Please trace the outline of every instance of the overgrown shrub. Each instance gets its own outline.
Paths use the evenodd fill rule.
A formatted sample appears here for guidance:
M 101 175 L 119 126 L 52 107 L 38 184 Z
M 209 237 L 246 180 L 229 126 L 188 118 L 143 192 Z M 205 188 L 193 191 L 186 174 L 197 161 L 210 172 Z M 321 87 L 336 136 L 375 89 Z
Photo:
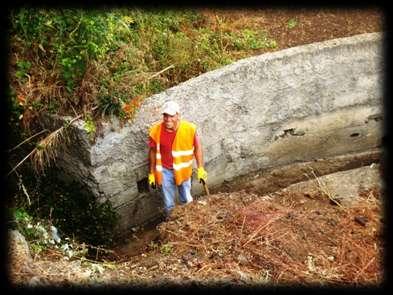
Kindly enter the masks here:
M 116 50 L 119 44 L 124 38 L 121 16 L 117 14 L 100 10 L 66 9 L 52 9 L 48 10 L 42 9 L 22 8 L 12 13 L 12 34 L 17 34 L 20 40 L 27 45 L 26 50 L 32 49 L 41 56 L 48 58 L 52 61 L 54 66 L 60 66 L 66 89 L 70 92 L 72 92 L 76 84 L 83 76 L 87 64 L 90 59 L 98 59 L 111 50 Z M 17 78 L 24 77 L 31 64 L 29 61 L 22 60 L 17 62 L 18 67 Z
M 12 86 L 25 102 L 23 106 L 25 110 L 32 106 L 32 100 L 40 100 L 44 102 L 34 104 L 36 110 L 62 111 L 72 115 L 86 107 L 99 106 L 102 117 L 115 114 L 120 117 L 129 117 L 121 111 L 122 106 L 131 102 L 136 96 L 147 97 L 159 92 L 202 73 L 219 67 L 251 54 L 252 50 L 264 48 L 275 48 L 275 40 L 270 40 L 266 33 L 245 27 L 241 30 L 229 31 L 224 19 L 217 18 L 217 24 L 210 24 L 204 15 L 197 9 L 174 9 L 163 7 L 159 9 L 126 8 L 116 9 L 63 9 L 21 8 L 11 12 L 11 48 L 14 53 Z M 154 74 L 170 66 L 174 66 L 151 79 Z M 56 104 L 54 100 L 62 102 Z

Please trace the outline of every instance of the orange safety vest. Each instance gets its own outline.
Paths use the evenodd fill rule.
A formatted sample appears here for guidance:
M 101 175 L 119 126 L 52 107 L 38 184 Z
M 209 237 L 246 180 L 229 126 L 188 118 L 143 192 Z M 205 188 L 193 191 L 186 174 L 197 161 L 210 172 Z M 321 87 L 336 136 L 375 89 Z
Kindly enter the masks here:
M 180 120 L 172 146 L 173 167 L 176 185 L 180 186 L 182 182 L 189 179 L 192 174 L 192 167 L 194 152 L 194 138 L 196 130 L 196 125 L 184 120 Z M 154 124 L 149 130 L 149 134 L 156 144 L 156 158 L 155 175 L 156 181 L 160 186 L 162 183 L 162 166 L 160 148 L 160 138 L 162 122 Z

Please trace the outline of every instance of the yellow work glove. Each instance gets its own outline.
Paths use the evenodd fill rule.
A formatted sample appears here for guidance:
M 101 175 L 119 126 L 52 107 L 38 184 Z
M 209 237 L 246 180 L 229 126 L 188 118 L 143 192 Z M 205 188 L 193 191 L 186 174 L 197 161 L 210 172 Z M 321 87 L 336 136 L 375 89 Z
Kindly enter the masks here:
M 203 167 L 199 167 L 197 170 L 197 177 L 199 181 L 200 182 L 201 182 L 205 183 L 207 179 L 207 173 Z
M 149 185 L 154 189 L 156 188 L 156 182 L 154 173 L 149 173 L 148 178 Z

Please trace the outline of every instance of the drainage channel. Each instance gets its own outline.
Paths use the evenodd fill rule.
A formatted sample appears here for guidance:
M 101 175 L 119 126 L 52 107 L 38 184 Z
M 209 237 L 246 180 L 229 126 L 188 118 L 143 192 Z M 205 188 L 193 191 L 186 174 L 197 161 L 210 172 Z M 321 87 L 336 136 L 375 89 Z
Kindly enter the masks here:
M 216 187 L 211 187 L 211 194 L 226 192 L 231 192 L 243 190 L 247 193 L 255 193 L 262 196 L 308 179 L 311 171 L 319 176 L 330 174 L 341 171 L 344 171 L 369 165 L 380 162 L 381 155 L 381 151 L 377 149 L 375 150 L 359 153 L 343 155 L 326 159 L 318 159 L 308 162 L 296 163 L 251 174 L 239 177 Z M 115 254 L 116 260 L 124 260 L 130 257 L 138 255 L 148 250 L 149 247 L 160 242 L 160 234 L 157 227 L 164 220 L 161 218 L 152 221 L 127 234 L 126 236 L 117 242 L 116 246 L 112 249 Z

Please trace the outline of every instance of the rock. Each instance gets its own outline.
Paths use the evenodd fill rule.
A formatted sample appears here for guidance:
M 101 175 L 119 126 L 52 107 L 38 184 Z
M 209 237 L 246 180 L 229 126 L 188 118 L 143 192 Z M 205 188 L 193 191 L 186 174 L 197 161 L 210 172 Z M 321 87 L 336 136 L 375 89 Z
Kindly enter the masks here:
M 38 287 L 44 285 L 45 283 L 41 278 L 37 276 L 34 276 L 29 280 L 28 285 L 32 287 Z
M 363 226 L 366 226 L 367 221 L 368 223 L 368 218 L 364 216 L 356 216 L 354 219 L 357 223 Z
M 20 271 L 23 269 L 28 271 L 31 267 L 29 265 L 33 262 L 30 251 L 29 246 L 24 236 L 17 230 L 9 230 L 9 253 L 10 257 L 11 267 L 14 271 Z
M 250 280 L 250 276 L 246 273 L 240 270 L 236 270 L 236 272 L 239 276 L 239 279 L 244 282 L 248 282 Z
M 248 258 L 244 255 L 243 254 L 239 254 L 237 258 L 237 259 L 239 263 L 239 264 L 243 265 L 247 265 L 249 262 Z
M 141 260 L 140 265 L 141 266 L 147 268 L 151 268 L 159 264 L 159 262 L 153 257 L 148 257 L 143 260 Z
M 15 230 L 11 230 L 8 232 L 9 242 L 9 247 L 8 251 L 9 257 L 9 267 L 10 273 L 9 273 L 11 281 L 16 284 L 22 283 L 23 284 L 30 278 L 35 275 L 34 270 L 33 260 L 30 253 L 29 246 L 23 235 L 19 231 Z
M 315 179 L 299 182 L 288 186 L 285 190 L 288 192 L 301 192 L 304 194 L 315 194 L 315 191 L 323 193 L 323 189 L 329 191 L 334 201 L 330 198 L 329 201 L 332 205 L 350 206 L 354 202 L 360 198 L 359 191 L 374 188 L 381 189 L 382 185 L 382 181 L 377 169 L 371 169 L 368 165 L 361 167 L 332 173 L 318 177 L 319 184 Z M 326 194 L 325 198 L 329 198 Z

